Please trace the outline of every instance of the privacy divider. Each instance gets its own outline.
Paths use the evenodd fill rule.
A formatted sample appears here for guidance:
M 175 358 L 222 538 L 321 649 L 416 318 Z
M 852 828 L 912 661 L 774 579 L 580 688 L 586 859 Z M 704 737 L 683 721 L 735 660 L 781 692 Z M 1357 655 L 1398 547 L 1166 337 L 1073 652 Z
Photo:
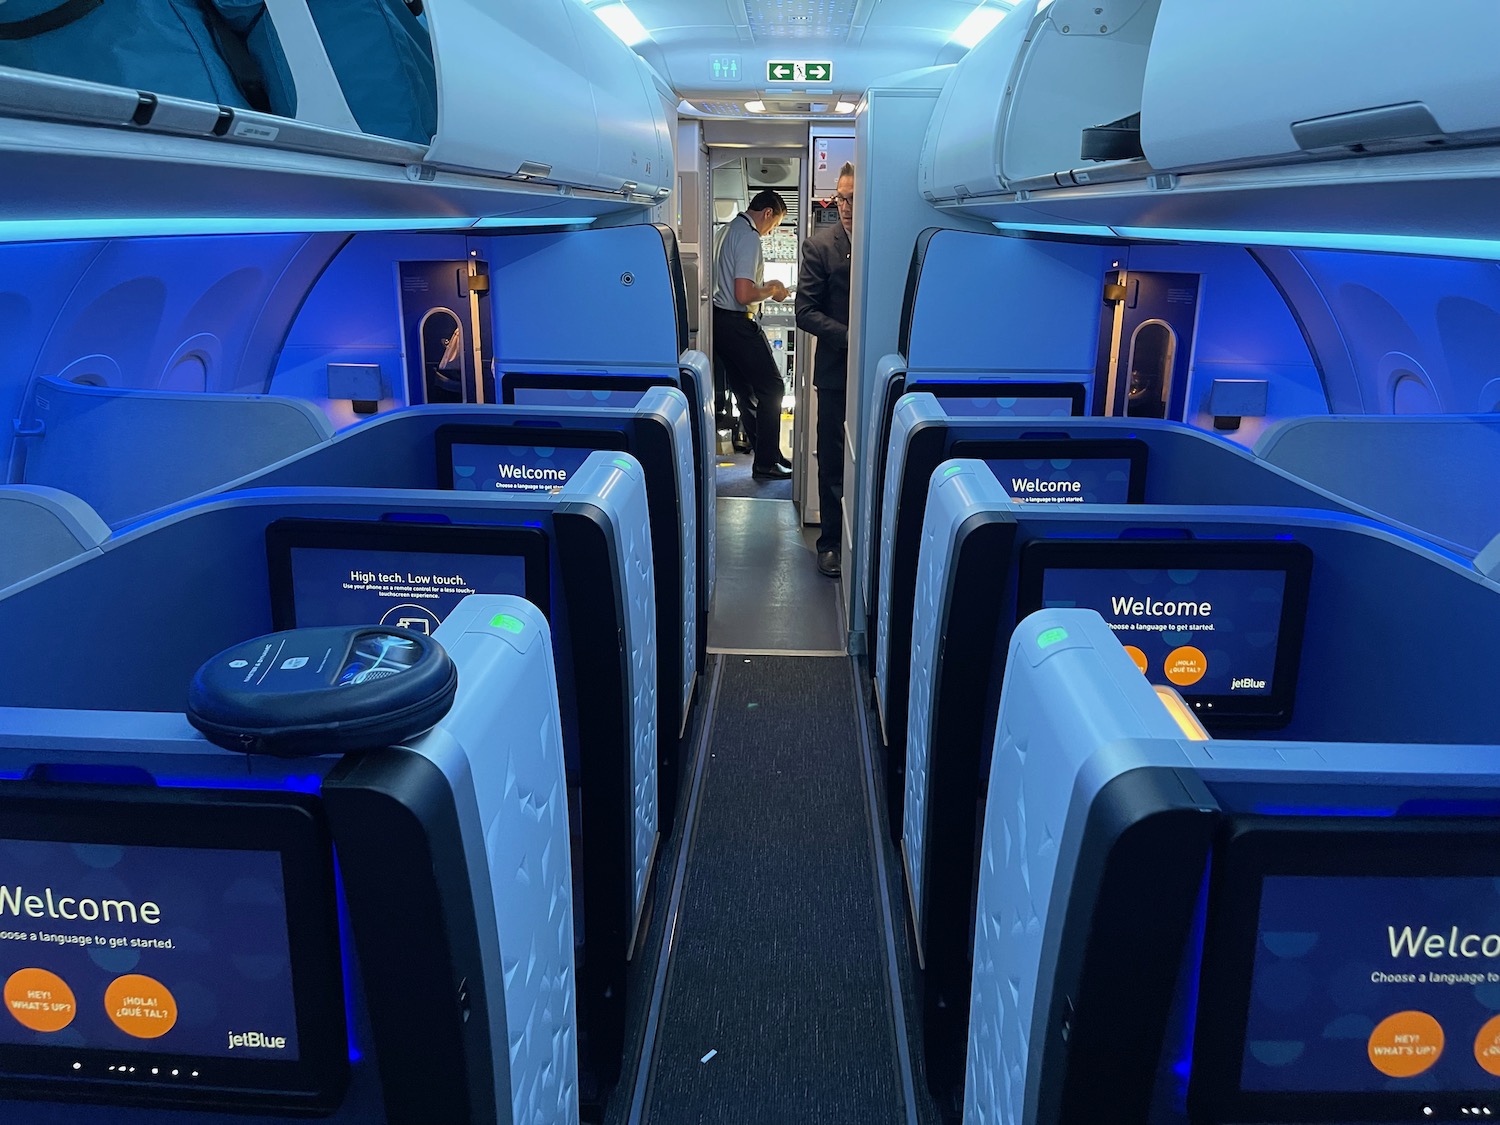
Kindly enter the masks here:
M 1018 472 L 1022 482 L 1043 489 L 1057 485 L 1055 466 L 1070 442 L 1115 442 L 1114 471 L 1121 472 L 1121 444 L 1137 446 L 1141 462 L 1133 472 L 1140 502 L 1149 505 L 1278 505 L 1358 512 L 1347 501 L 1258 460 L 1239 447 L 1203 431 L 1175 423 L 1145 419 L 1065 418 L 1012 419 L 955 416 L 955 400 L 940 400 L 918 388 L 900 400 L 892 425 L 880 517 L 877 583 L 870 603 L 874 617 L 875 696 L 890 752 L 890 791 L 893 823 L 898 823 L 904 783 L 901 773 L 906 755 L 909 670 L 918 556 L 929 482 L 938 465 L 949 457 L 982 457 L 1000 462 L 1009 448 L 1048 466 L 1038 483 L 1036 472 Z M 1055 500 L 1088 507 L 1093 488 L 1066 493 L 1030 492 L 1026 500 Z M 1039 455 L 1036 442 L 1064 443 Z M 1079 445 L 1080 464 L 1087 451 Z
M 662 823 L 670 829 L 680 773 L 680 736 L 689 721 L 699 667 L 696 641 L 703 609 L 698 591 L 698 489 L 691 430 L 695 420 L 681 391 L 668 387 L 649 387 L 634 406 L 616 408 L 467 405 L 417 407 L 388 413 L 341 433 L 324 444 L 226 484 L 223 491 L 268 487 L 405 488 L 453 488 L 501 499 L 530 490 L 550 490 L 565 482 L 591 448 L 628 451 L 644 469 L 655 592 L 653 612 L 657 640 L 658 758 Z
M 1469 482 L 1500 479 L 1500 416 L 1487 415 L 1321 416 L 1287 419 L 1272 425 L 1255 445 L 1255 457 L 1322 488 L 1366 512 L 1456 552 L 1472 557 L 1500 531 L 1500 498 L 1493 489 L 1469 487 Z
M 0 559 L 0 590 L 35 575 L 52 566 L 97 548 L 109 536 L 109 528 L 87 504 L 75 496 L 57 489 L 34 485 L 0 485 L 0 541 L 6 544 L 5 554 Z
M 658 837 L 655 735 L 657 716 L 652 564 L 643 471 L 628 453 L 594 452 L 559 492 L 504 498 L 422 490 L 276 488 L 251 490 L 195 504 L 114 537 L 96 554 L 14 588 L 0 603 L 18 628 L 53 639 L 37 659 L 13 664 L 0 687 L 0 706 L 119 711 L 179 710 L 192 674 L 208 656 L 273 628 L 272 580 L 281 572 L 268 561 L 270 528 L 292 544 L 279 558 L 292 577 L 326 579 L 322 591 L 297 608 L 296 624 L 318 609 L 341 612 L 348 599 L 372 598 L 418 627 L 431 606 L 471 586 L 478 592 L 515 592 L 523 574 L 526 596 L 547 613 L 554 637 L 567 761 L 582 795 L 582 823 L 574 825 L 586 955 L 580 974 L 580 1015 L 589 1033 L 587 1063 L 605 1085 L 614 1082 L 623 1049 L 626 963 L 646 898 Z M 453 555 L 453 535 L 507 534 L 537 543 L 530 560 L 500 558 L 482 586 L 463 575 L 488 555 Z M 404 554 L 451 568 L 413 576 L 401 571 Z M 76 671 L 79 652 L 103 654 L 85 675 Z
M 2 930 L 26 929 L 36 940 L 0 942 L 0 971 L 12 982 L 28 974 L 47 1002 L 10 1012 L 0 1034 L 0 1116 L 16 1125 L 161 1121 L 164 1109 L 189 1125 L 306 1120 L 309 1112 L 336 1123 L 578 1121 L 577 1031 L 566 784 L 548 625 L 541 611 L 516 596 L 467 598 L 435 634 L 460 670 L 454 705 L 431 732 L 367 752 L 284 759 L 239 754 L 208 744 L 179 712 L 0 709 L 0 807 L 5 810 L 8 880 L 36 899 L 22 924 L 0 919 Z
M 963 1121 L 1023 1120 L 1056 1125 L 1063 1121 L 1339 1120 L 1368 1113 L 1459 1120 L 1464 1107 L 1487 1104 L 1493 1008 L 1474 1001 L 1500 959 L 1467 935 L 1493 927 L 1496 838 L 1500 838 L 1493 742 L 1441 741 L 1200 739 L 1177 724 L 1096 612 L 1047 608 L 1023 621 L 1011 638 L 986 803 L 976 919 Z M 1399 1044 L 1426 1045 L 1426 1080 L 1414 1086 L 1392 1081 L 1403 1069 L 1380 1058 L 1402 1054 Z M 1416 1038 L 1387 1039 L 1402 1030 L 1386 1017 L 1402 1011 L 1428 1013 Z M 1436 718 L 1419 693 L 1439 675 L 1419 672 L 1405 704 Z M 1121 1011 L 1130 1012 L 1131 1035 L 1118 1035 Z M 1431 1026 L 1448 1051 L 1432 1052 Z
M 1272 742 L 1484 743 L 1500 720 L 1500 699 L 1483 686 L 1492 663 L 1488 633 L 1500 626 L 1500 586 L 1454 558 L 1359 517 L 1294 508 L 1030 505 L 1013 503 L 984 461 L 945 462 L 931 483 L 916 590 L 912 692 L 901 840 L 915 925 L 925 968 L 925 1025 L 931 1058 L 954 1060 L 953 1045 L 962 1039 L 962 994 L 968 990 L 967 938 L 975 883 L 976 795 L 1004 759 L 990 757 L 1010 635 L 1016 620 L 1038 604 L 1083 603 L 1080 593 L 1049 593 L 1038 560 L 1056 565 L 1064 551 L 1089 554 L 1097 589 L 1114 596 L 1103 603 L 1117 627 L 1167 641 L 1166 647 L 1127 637 L 1155 682 L 1165 675 L 1193 700 L 1192 710 L 1215 735 Z M 1223 568 L 1244 573 L 1259 564 L 1246 556 L 1276 557 L 1286 576 L 1273 606 L 1262 582 L 1250 583 L 1232 598 L 1212 575 L 1210 557 L 1228 558 Z M 1462 636 L 1444 631 L 1441 661 L 1390 649 L 1392 638 L 1431 636 L 1436 622 L 1466 621 Z M 1165 605 L 1154 602 L 1139 559 L 1147 550 L 1170 581 Z M 1305 615 L 1297 612 L 1293 573 L 1300 553 L 1310 564 Z M 1160 654 L 1173 647 L 1198 667 L 1172 670 Z M 1199 680 L 1206 687 L 1222 678 L 1222 695 L 1191 696 Z M 1279 695 L 1287 713 L 1272 714 L 1268 704 Z
M 119 526 L 147 512 L 204 491 L 327 440 L 334 431 L 323 413 L 303 400 L 273 396 L 142 391 L 90 386 L 44 376 L 34 381 L 23 404 L 10 473 L 11 482 L 44 485 L 73 494 L 88 503 L 110 526 Z

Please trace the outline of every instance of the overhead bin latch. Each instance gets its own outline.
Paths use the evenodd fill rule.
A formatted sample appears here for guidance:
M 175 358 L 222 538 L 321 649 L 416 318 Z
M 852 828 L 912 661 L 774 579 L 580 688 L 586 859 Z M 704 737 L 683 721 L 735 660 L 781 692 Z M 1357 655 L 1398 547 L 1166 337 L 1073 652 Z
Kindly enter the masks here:
M 516 175 L 525 178 L 545 178 L 551 175 L 552 165 L 534 161 L 523 161 L 518 167 Z

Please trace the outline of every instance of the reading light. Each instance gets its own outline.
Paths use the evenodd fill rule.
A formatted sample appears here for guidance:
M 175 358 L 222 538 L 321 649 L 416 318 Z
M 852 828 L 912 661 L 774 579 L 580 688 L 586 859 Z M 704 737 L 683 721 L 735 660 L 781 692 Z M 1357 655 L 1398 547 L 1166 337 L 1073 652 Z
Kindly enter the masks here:
M 746 111 L 753 113 L 761 113 L 765 112 L 765 105 L 763 101 L 759 100 L 752 100 L 744 103 Z
M 855 113 L 856 106 L 850 102 L 841 100 L 836 103 L 834 110 L 835 113 L 845 115 Z
M 633 46 L 650 37 L 649 33 L 636 16 L 621 2 L 592 9 L 613 33 L 628 46 Z
M 951 35 L 951 40 L 966 48 L 972 48 L 994 29 L 1005 16 L 1006 11 L 982 1 L 960 24 Z

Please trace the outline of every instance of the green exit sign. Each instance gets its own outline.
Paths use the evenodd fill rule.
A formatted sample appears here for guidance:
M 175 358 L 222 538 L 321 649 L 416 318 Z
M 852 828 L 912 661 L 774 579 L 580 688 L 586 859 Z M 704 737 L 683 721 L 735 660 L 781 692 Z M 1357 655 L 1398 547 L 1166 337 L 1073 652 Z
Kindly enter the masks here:
M 823 83 L 832 82 L 832 61 L 768 61 L 767 66 L 767 80 L 773 82 L 802 82 Z

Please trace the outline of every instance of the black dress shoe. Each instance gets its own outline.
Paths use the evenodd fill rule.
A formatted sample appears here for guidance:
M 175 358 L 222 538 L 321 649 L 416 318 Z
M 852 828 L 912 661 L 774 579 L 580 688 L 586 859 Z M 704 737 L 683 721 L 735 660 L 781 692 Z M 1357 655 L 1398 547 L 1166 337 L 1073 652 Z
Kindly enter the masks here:
M 839 551 L 830 550 L 818 552 L 817 559 L 817 568 L 822 575 L 838 578 L 841 574 L 841 560 Z
M 782 466 L 788 469 L 792 469 L 792 463 L 790 459 L 784 456 L 778 458 L 778 463 Z
M 789 479 L 792 475 L 792 470 L 778 463 L 768 467 L 756 465 L 752 468 L 752 478 L 760 480 L 782 480 Z

